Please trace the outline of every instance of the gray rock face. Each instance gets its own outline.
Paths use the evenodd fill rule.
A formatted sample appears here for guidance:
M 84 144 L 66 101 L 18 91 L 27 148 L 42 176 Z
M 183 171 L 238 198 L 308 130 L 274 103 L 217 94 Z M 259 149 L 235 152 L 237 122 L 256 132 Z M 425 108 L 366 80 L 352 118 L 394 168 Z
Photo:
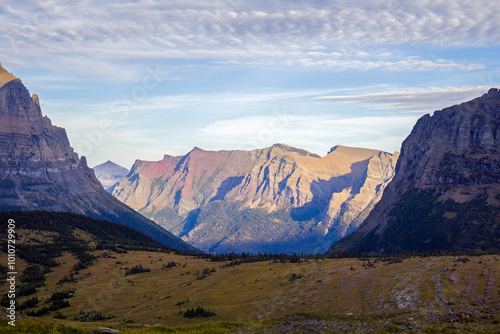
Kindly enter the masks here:
M 105 191 L 94 175 L 93 169 L 88 168 L 85 157 L 79 158 L 71 147 L 64 129 L 52 125 L 50 119 L 42 115 L 37 95 L 31 97 L 21 81 L 0 67 L 0 210 L 32 210 L 65 211 L 83 214 L 97 218 L 106 219 L 132 227 L 150 236 L 166 245 L 182 249 L 191 249 L 193 248 L 120 202 Z
M 282 144 L 277 144 L 267 148 L 250 151 L 206 151 L 196 148 L 184 156 L 175 157 L 167 156 L 156 162 L 136 161 L 130 173 L 112 188 L 112 195 L 198 248 L 212 252 L 301 252 L 310 253 L 326 251 L 333 241 L 356 229 L 381 196 L 385 186 L 392 177 L 398 154 L 394 155 L 374 150 L 336 146 L 325 158 Z
M 30 121 L 40 121 L 42 114 L 37 96 L 30 97 L 20 79 L 15 78 L 3 85 L 0 91 L 1 100 L 0 109 L 0 113 L 5 116 Z
M 425 240 L 416 241 L 407 246 L 399 244 L 389 236 L 396 228 L 396 221 L 400 222 L 397 228 L 418 236 L 421 226 L 417 224 L 412 228 L 406 228 L 402 214 L 409 211 L 411 203 L 407 203 L 410 197 L 416 200 L 423 195 L 433 193 L 436 198 L 425 210 L 418 212 L 421 221 L 428 219 L 431 227 L 440 231 L 443 244 L 453 248 L 450 241 L 454 240 L 457 248 L 480 247 L 479 240 L 485 245 L 491 245 L 491 241 L 500 239 L 499 230 L 494 227 L 499 221 L 500 191 L 500 92 L 494 88 L 480 98 L 434 112 L 434 116 L 426 115 L 419 119 L 411 133 L 402 144 L 401 155 L 396 167 L 395 175 L 391 183 L 387 186 L 382 198 L 356 232 L 333 245 L 331 251 L 363 249 L 369 251 L 403 249 L 426 249 Z M 491 238 L 486 240 L 470 231 L 478 230 L 481 224 Z M 489 214 L 486 218 L 472 213 L 476 207 Z M 459 226 L 463 227 L 463 231 L 455 231 L 454 237 L 449 234 Z M 469 216 L 461 220 L 456 216 L 460 213 Z M 467 241 L 467 246 L 462 247 L 459 239 Z M 449 226 L 448 231 L 441 231 L 441 226 Z M 475 243 L 472 236 L 479 238 Z M 425 198 L 420 198 L 423 203 Z
M 111 161 L 108 161 L 104 163 L 93 167 L 96 177 L 106 190 L 107 190 L 115 184 L 122 178 L 128 174 L 129 170 Z

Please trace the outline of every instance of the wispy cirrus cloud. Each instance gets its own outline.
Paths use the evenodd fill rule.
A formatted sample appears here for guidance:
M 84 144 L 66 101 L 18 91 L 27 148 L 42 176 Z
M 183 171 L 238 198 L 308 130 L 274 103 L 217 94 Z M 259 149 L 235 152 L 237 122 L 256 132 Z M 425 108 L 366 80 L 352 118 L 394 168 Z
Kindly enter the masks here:
M 140 100 L 132 101 L 127 119 L 114 121 L 115 128 L 95 150 L 89 161 L 104 159 L 132 162 L 137 156 L 124 156 L 124 152 L 143 152 L 160 157 L 175 148 L 180 155 L 196 145 L 211 149 L 234 148 L 239 142 L 257 138 L 249 148 L 262 147 L 277 142 L 284 142 L 322 154 L 332 145 L 339 144 L 396 150 L 420 114 L 461 102 L 482 94 L 491 86 L 498 85 L 499 72 L 497 56 L 500 49 L 500 7 L 491 0 L 432 1 L 366 0 L 275 0 L 271 1 L 215 0 L 129 0 L 21 0 L 12 2 L 0 1 L 0 59 L 5 67 L 22 77 L 30 91 L 40 94 L 44 110 L 59 125 L 66 127 L 73 144 L 89 139 L 85 135 L 97 127 L 102 119 L 116 119 L 115 100 L 130 99 L 133 92 L 140 92 L 148 68 L 161 68 L 161 83 Z M 267 130 L 274 111 L 287 109 L 291 109 L 290 122 L 280 131 L 274 131 L 272 139 Z
M 455 70 L 468 71 L 484 69 L 486 66 L 479 64 L 459 64 L 452 61 L 442 60 L 434 61 L 418 59 L 414 57 L 409 57 L 404 59 L 392 61 L 380 60 L 371 61 L 361 60 L 345 60 L 327 59 L 317 60 L 309 58 L 297 60 L 296 63 L 309 67 L 334 67 L 342 69 L 356 69 L 366 71 L 376 69 L 380 69 L 396 71 L 404 71 L 408 70 L 419 71 L 448 71 Z
M 463 102 L 481 95 L 487 92 L 490 87 L 484 86 L 467 86 L 465 87 L 445 87 L 413 88 L 401 89 L 393 88 L 389 91 L 351 95 L 345 95 L 323 96 L 313 98 L 313 100 L 320 101 L 337 101 L 368 104 L 373 105 L 380 109 L 411 110 L 424 110 L 433 111 L 448 106 Z
M 36 49 L 34 60 L 41 66 L 48 66 L 46 61 L 56 55 L 59 68 L 70 67 L 80 59 L 81 65 L 108 76 L 124 74 L 121 78 L 134 75 L 125 73 L 126 67 L 115 61 L 127 59 L 207 59 L 245 63 L 264 59 L 271 64 L 291 63 L 306 66 L 369 70 L 373 69 L 416 70 L 470 70 L 482 68 L 481 64 L 469 63 L 465 60 L 460 63 L 444 59 L 411 59 L 394 55 L 391 59 L 379 60 L 370 49 L 392 45 L 500 45 L 500 10 L 494 2 L 487 0 L 461 1 L 459 5 L 453 1 L 417 2 L 403 2 L 391 0 L 374 2 L 354 1 L 338 1 L 334 3 L 319 1 L 276 1 L 271 4 L 260 1 L 252 2 L 219 0 L 208 3 L 200 1 L 171 1 L 166 5 L 159 1 L 145 0 L 126 2 L 86 0 L 75 4 L 61 0 L 47 1 L 34 0 L 0 4 L 2 59 L 17 52 L 20 58 Z M 316 57 L 328 55 L 321 60 Z

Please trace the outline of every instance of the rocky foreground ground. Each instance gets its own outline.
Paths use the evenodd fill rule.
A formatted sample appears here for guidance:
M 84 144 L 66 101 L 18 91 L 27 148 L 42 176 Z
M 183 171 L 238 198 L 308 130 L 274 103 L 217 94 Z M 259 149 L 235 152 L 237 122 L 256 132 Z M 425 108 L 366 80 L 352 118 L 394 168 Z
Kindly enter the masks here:
M 402 313 L 385 313 L 362 315 L 337 315 L 299 313 L 282 318 L 280 323 L 266 326 L 261 328 L 254 328 L 241 330 L 237 333 L 500 333 L 500 323 L 499 308 L 486 308 L 468 312 L 450 312 L 446 314 L 441 314 L 437 312 L 419 313 L 408 312 Z

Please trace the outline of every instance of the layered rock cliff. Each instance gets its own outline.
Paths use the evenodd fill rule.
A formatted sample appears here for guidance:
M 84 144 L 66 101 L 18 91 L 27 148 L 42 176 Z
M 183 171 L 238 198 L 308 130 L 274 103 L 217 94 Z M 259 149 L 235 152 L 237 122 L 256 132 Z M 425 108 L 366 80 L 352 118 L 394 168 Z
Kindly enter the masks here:
M 426 115 L 419 119 L 411 133 L 402 144 L 401 155 L 396 167 L 395 176 L 384 192 L 383 197 L 357 231 L 333 245 L 330 251 L 335 252 L 344 250 L 357 251 L 377 251 L 381 252 L 438 249 L 479 249 L 498 248 L 500 241 L 500 96 L 498 89 L 491 89 L 488 93 L 471 101 L 437 111 L 432 116 Z
M 398 154 L 393 155 L 380 151 L 339 146 L 334 147 L 329 154 L 323 157 L 282 144 L 277 144 L 267 148 L 250 151 L 206 151 L 196 148 L 184 156 L 167 156 L 156 162 L 136 161 L 129 174 L 111 189 L 114 196 L 196 247 L 212 252 L 244 251 L 295 252 L 325 252 L 331 243 L 357 228 L 380 198 L 386 184 L 392 177 Z
M 64 211 L 83 214 L 97 218 L 103 218 L 129 226 L 138 230 L 169 246 L 182 249 L 193 249 L 193 248 L 117 200 L 105 191 L 94 175 L 93 169 L 88 168 L 85 157 L 79 158 L 71 147 L 64 129 L 52 125 L 50 119 L 42 114 L 37 95 L 31 96 L 20 80 L 0 66 L 0 210 L 31 210 Z

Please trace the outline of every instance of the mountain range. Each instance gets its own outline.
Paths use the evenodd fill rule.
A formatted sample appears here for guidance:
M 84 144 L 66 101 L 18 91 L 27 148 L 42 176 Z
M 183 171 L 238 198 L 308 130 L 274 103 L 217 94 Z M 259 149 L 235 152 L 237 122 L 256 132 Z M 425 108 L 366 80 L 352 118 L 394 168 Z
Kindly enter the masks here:
M 431 116 L 427 114 L 419 119 L 411 133 L 402 144 L 401 154 L 397 164 L 394 178 L 386 188 L 381 200 L 377 204 L 357 231 L 331 246 L 330 252 L 348 251 L 381 252 L 440 250 L 479 250 L 498 249 L 500 241 L 500 94 L 497 88 L 491 88 L 488 93 L 471 101 L 437 111 Z
M 381 196 L 386 185 L 391 180 L 398 155 L 374 150 L 336 146 L 324 157 L 283 144 L 276 144 L 267 148 L 249 151 L 206 151 L 196 147 L 184 156 L 166 156 L 160 161 L 136 161 L 129 174 L 110 189 L 115 197 L 197 248 L 211 252 L 296 252 L 313 253 L 326 251 L 332 243 L 358 227 Z
M 47 116 L 43 116 L 37 94 L 31 96 L 21 81 L 0 66 L 0 210 L 36 210 L 70 212 L 112 221 L 129 226 L 172 248 L 222 253 L 234 252 L 308 253 L 327 252 L 375 252 L 380 253 L 437 250 L 480 250 L 497 249 L 500 238 L 500 93 L 495 87 L 479 98 L 422 116 L 402 145 L 401 154 L 337 145 L 324 157 L 283 144 L 250 151 L 207 151 L 197 148 L 182 156 L 165 155 L 161 161 L 136 161 L 130 171 L 109 161 L 95 168 L 101 184 L 85 159 L 74 152 L 64 129 L 53 125 Z
M 106 192 L 95 176 L 93 170 L 88 167 L 85 157 L 79 158 L 71 146 L 64 129 L 53 125 L 47 116 L 43 116 L 37 95 L 31 96 L 20 80 L 0 66 L 0 210 L 35 210 L 71 212 L 108 220 L 129 226 L 167 245 L 178 249 L 193 250 L 194 248 L 120 202 Z

